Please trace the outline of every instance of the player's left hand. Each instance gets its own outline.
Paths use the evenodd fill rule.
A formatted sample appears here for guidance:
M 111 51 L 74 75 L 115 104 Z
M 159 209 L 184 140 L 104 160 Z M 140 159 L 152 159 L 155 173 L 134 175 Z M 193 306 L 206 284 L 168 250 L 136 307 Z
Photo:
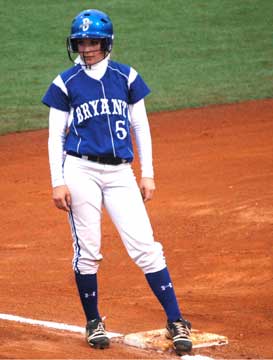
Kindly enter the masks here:
M 65 211 L 68 212 L 70 211 L 71 201 L 71 195 L 69 190 L 67 186 L 65 185 L 61 185 L 53 188 L 53 195 L 52 195 L 54 203 L 57 208 Z
M 145 202 L 152 199 L 153 193 L 155 189 L 155 183 L 153 178 L 151 178 L 143 177 L 142 179 L 141 177 L 140 183 L 139 185 L 143 200 Z

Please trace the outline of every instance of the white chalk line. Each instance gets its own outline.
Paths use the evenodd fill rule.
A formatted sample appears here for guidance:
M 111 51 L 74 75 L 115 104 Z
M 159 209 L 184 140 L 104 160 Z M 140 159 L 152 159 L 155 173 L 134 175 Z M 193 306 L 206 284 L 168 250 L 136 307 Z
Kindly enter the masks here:
M 85 328 L 83 327 L 61 323 L 56 322 L 39 320 L 17 316 L 9 314 L 0 313 L 0 320 L 12 321 L 27 324 L 40 326 L 53 329 L 68 331 L 76 333 L 85 334 Z M 126 338 L 126 336 L 120 333 L 106 331 L 110 339 L 122 337 L 125 345 L 130 345 L 134 346 L 138 348 L 144 348 L 140 338 L 135 338 L 133 342 Z M 198 348 L 214 346 L 227 344 L 227 342 L 212 342 L 208 343 L 204 343 L 192 346 L 194 348 Z M 191 358 L 185 358 L 185 356 L 180 359 L 188 360 Z M 194 360 L 207 360 L 210 358 L 204 359 L 196 359 Z M 191 356 L 193 360 L 195 356 L 188 355 Z
M 41 326 L 54 329 L 68 331 L 78 333 L 85 334 L 85 328 L 83 327 L 62 323 L 58 323 L 56 322 L 39 320 L 12 315 L 10 314 L 6 314 L 0 313 L 0 319 L 3 320 L 12 321 L 27 324 Z M 109 338 L 121 337 L 124 335 L 123 334 L 112 332 L 108 332 L 107 330 L 107 336 L 108 334 Z

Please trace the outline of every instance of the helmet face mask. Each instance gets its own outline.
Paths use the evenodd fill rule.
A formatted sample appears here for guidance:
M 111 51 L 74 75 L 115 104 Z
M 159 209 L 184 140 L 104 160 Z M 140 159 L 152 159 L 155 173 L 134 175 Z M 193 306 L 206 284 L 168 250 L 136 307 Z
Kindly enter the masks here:
M 83 11 L 76 16 L 73 20 L 71 26 L 71 31 L 70 35 L 67 39 L 67 48 L 69 59 L 74 62 L 71 56 L 73 52 L 74 53 L 78 53 L 78 40 L 83 39 L 101 39 L 101 49 L 104 53 L 104 59 L 112 50 L 114 36 L 113 31 L 113 26 L 111 20 L 108 15 L 98 10 L 93 9 L 89 9 Z

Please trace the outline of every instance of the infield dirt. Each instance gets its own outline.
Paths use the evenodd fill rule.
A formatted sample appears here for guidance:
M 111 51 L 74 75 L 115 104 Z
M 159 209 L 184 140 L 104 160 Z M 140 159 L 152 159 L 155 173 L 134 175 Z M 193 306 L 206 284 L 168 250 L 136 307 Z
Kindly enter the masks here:
M 227 346 L 195 350 L 191 353 L 226 359 L 273 358 L 272 332 L 273 328 L 272 248 L 273 204 L 273 99 L 195 109 L 150 114 L 157 190 L 152 201 L 147 204 L 156 239 L 162 243 L 178 297 L 185 317 L 191 321 L 195 329 L 225 335 L 230 340 Z M 38 319 L 84 326 L 84 318 L 76 291 L 71 265 L 72 245 L 66 214 L 54 208 L 52 203 L 47 154 L 47 130 L 11 134 L 0 137 L 1 241 L 0 245 L 1 285 L 0 312 Z M 104 257 L 99 273 L 100 311 L 105 317 L 108 330 L 124 334 L 162 328 L 165 324 L 165 316 L 147 285 L 142 273 L 129 258 L 108 215 L 104 213 L 102 250 Z M 89 358 L 106 359 L 156 359 L 177 358 L 173 353 L 159 354 L 114 343 L 109 350 L 99 351 L 90 349 L 81 335 L 39 328 L 0 320 L 0 358 L 27 359 L 85 359 Z M 139 176 L 139 169 L 135 161 L 135 172 Z

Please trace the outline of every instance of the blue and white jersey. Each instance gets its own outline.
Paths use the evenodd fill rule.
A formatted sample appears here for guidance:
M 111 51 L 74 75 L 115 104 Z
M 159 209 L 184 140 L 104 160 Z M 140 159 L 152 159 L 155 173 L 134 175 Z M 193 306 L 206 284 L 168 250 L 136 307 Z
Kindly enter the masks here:
M 74 66 L 60 74 L 51 84 L 42 100 L 44 104 L 62 111 L 69 112 L 73 114 L 64 146 L 64 151 L 72 151 L 84 155 L 95 155 L 100 156 L 111 155 L 125 159 L 131 162 L 133 159 L 133 151 L 130 131 L 129 110 L 128 105 L 136 103 L 151 92 L 141 77 L 134 69 L 127 65 L 121 64 L 113 61 L 109 61 L 105 72 L 101 79 L 97 80 L 87 75 L 83 67 L 79 64 Z

